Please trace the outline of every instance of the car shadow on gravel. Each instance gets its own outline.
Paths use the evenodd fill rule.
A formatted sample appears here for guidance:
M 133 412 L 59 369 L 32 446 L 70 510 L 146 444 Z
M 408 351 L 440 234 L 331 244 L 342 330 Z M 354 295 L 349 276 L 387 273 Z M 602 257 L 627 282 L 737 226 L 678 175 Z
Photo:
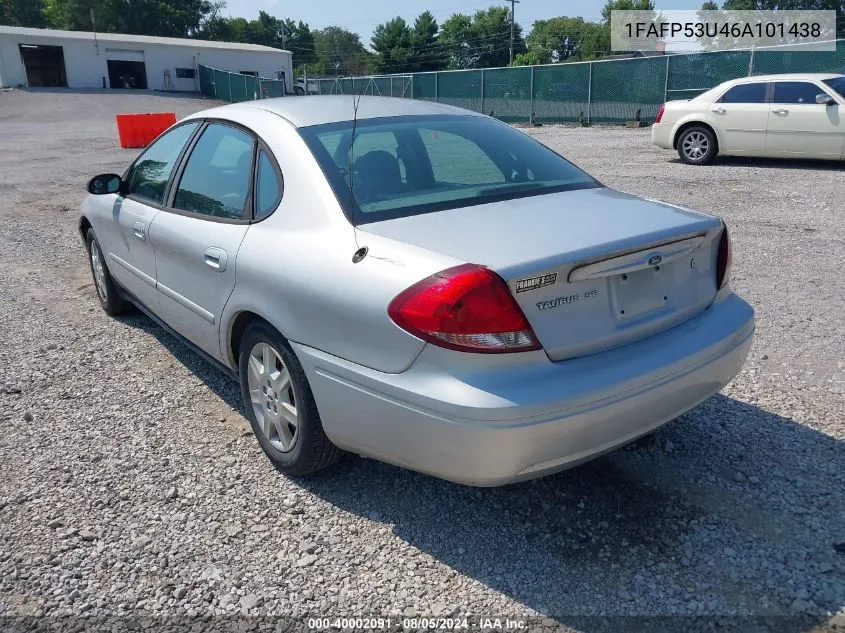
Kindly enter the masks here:
M 697 625 L 746 630 L 811 631 L 845 606 L 845 556 L 836 549 L 845 538 L 845 487 L 843 483 L 845 443 L 785 417 L 719 394 L 650 437 L 576 468 L 538 480 L 497 488 L 474 488 L 451 483 L 371 460 L 348 456 L 330 470 L 294 481 L 299 487 L 341 509 L 371 521 L 374 528 L 387 525 L 397 537 L 459 573 L 521 603 L 553 621 L 585 631 L 638 630 L 664 631 L 697 630 Z M 236 383 L 144 316 L 123 317 L 123 321 L 154 336 L 184 365 L 236 411 L 243 412 Z M 436 603 L 440 615 L 468 612 L 459 595 L 448 595 L 429 600 L 429 608 Z
M 719 394 L 651 437 L 577 468 L 539 480 L 493 489 L 478 489 L 453 484 L 369 460 L 349 458 L 333 470 L 299 482 L 302 487 L 344 510 L 390 527 L 397 536 L 455 570 L 523 604 L 557 622 L 584 631 L 625 630 L 689 630 L 695 624 L 727 628 L 763 626 L 746 630 L 809 631 L 845 605 L 845 561 L 833 546 L 845 538 L 845 499 L 840 472 L 845 461 L 844 442 L 752 405 Z M 465 610 L 458 597 L 443 598 L 447 610 Z
M 738 167 L 761 168 L 774 168 L 800 170 L 835 171 L 843 171 L 843 162 L 830 160 L 810 159 L 766 158 L 730 156 L 721 156 L 707 167 Z M 678 157 L 668 161 L 680 165 L 685 165 Z

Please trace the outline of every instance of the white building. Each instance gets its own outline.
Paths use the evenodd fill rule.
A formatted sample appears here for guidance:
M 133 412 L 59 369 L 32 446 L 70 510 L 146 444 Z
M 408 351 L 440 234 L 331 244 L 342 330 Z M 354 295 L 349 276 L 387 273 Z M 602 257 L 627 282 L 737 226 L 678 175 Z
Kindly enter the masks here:
M 0 87 L 39 86 L 81 88 L 130 88 L 156 90 L 195 91 L 199 88 L 197 66 L 202 65 L 237 73 L 251 74 L 270 79 L 284 79 L 289 93 L 293 92 L 292 54 L 288 51 L 259 45 L 122 34 L 67 31 L 0 26 Z

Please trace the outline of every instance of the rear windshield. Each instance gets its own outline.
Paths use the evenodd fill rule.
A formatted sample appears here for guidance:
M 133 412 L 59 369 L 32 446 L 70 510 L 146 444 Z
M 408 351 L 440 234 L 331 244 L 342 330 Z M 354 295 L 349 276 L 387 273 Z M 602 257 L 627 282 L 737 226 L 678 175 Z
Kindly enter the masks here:
M 350 149 L 353 127 L 352 121 L 300 128 L 300 132 L 324 171 L 347 215 L 355 224 L 359 224 L 509 199 L 601 186 L 597 181 L 542 144 L 505 124 L 492 119 L 470 116 L 404 116 L 358 121 L 355 127 L 355 138 L 352 153 Z
M 834 90 L 841 96 L 845 99 L 845 77 L 837 77 L 832 79 L 824 80 L 824 83 L 830 86 Z

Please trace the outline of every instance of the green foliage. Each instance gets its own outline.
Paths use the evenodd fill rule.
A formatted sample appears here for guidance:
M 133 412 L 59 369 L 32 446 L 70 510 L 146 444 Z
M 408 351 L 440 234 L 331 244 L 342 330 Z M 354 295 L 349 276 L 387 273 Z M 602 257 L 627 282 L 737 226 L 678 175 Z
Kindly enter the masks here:
M 653 0 L 608 0 L 601 12 L 602 17 L 605 22 L 609 24 L 611 16 L 611 11 L 616 10 L 631 10 L 654 11 L 655 5 Z
M 538 50 L 530 50 L 529 51 L 521 53 L 515 56 L 513 66 L 529 66 L 550 63 L 550 57 L 544 58 Z
M 563 16 L 544 20 L 539 20 L 534 22 L 531 32 L 526 40 L 529 51 L 536 51 L 541 58 L 551 60 L 553 51 L 558 51 L 559 58 L 562 62 L 570 59 L 585 60 L 595 59 L 609 53 L 610 49 L 610 30 L 609 25 L 586 21 L 580 17 L 571 18 Z M 573 46 L 573 50 L 569 59 L 563 52 L 567 36 Z
M 224 3 L 210 0 L 133 0 L 129 11 L 125 0 L 47 0 L 45 11 L 50 26 L 54 28 L 73 30 L 92 30 L 91 12 L 93 8 L 97 31 L 177 37 L 191 37 L 199 34 L 205 22 L 214 17 Z
M 443 57 L 443 52 L 438 41 L 439 25 L 430 11 L 425 11 L 416 18 L 411 35 L 412 39 L 413 53 L 411 61 L 411 72 L 435 71 L 445 68 L 446 63 Z
M 44 0 L 0 0 L 0 24 L 4 25 L 43 28 L 47 26 L 47 21 L 46 8 Z
M 411 30 L 402 17 L 396 17 L 391 20 L 376 27 L 372 39 L 372 47 L 380 56 L 379 64 L 382 72 L 391 73 L 409 72 L 412 67 L 412 59 L 414 52 L 413 39 Z
M 375 72 L 377 64 L 377 57 L 365 49 L 358 35 L 338 26 L 331 26 L 313 32 L 316 60 L 314 64 L 314 73 L 322 75 L 361 75 Z
M 448 67 L 454 69 L 499 67 L 509 65 L 509 50 L 511 19 L 509 8 L 500 6 L 494 6 L 484 10 L 479 10 L 472 16 L 461 14 L 455 14 L 445 21 L 438 40 L 443 47 L 444 57 L 448 62 Z M 516 55 L 526 50 L 521 27 L 517 22 L 514 26 L 514 54 Z

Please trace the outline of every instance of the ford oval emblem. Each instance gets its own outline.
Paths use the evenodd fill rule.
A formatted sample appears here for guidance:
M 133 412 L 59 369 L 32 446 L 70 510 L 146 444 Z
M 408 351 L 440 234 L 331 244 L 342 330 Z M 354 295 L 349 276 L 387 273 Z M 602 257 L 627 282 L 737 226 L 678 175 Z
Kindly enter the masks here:
M 662 263 L 663 259 L 662 255 L 658 254 L 652 254 L 648 260 L 648 264 L 651 266 L 656 266 Z

